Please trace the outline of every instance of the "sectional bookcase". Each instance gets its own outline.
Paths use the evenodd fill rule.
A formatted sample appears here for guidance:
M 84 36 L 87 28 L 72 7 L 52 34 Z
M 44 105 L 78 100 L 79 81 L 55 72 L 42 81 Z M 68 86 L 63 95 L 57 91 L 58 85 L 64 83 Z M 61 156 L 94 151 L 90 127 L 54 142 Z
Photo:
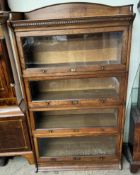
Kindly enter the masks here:
M 59 4 L 50 6 L 30 12 L 24 13 L 12 13 L 9 21 L 9 25 L 13 34 L 13 39 L 17 56 L 17 61 L 20 71 L 25 99 L 30 118 L 31 129 L 34 142 L 38 170 L 42 171 L 57 170 L 83 169 L 100 168 L 121 168 L 122 147 L 124 118 L 126 98 L 128 73 L 132 25 L 134 17 L 133 9 L 132 5 L 118 7 L 114 7 L 97 4 L 87 3 L 67 3 L 65 4 Z

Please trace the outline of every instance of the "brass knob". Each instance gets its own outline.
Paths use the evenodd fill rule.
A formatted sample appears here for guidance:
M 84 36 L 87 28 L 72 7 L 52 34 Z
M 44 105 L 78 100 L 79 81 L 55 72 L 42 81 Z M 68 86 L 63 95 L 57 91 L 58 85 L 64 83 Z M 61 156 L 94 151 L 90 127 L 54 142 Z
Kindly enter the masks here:
M 106 99 L 102 97 L 101 99 L 100 97 L 100 102 L 103 103 L 105 103 Z
M 82 158 L 78 157 L 73 157 L 74 160 L 80 160 Z
M 14 83 L 10 83 L 10 87 L 13 87 L 11 88 L 15 87 L 15 84 Z
M 71 68 L 70 70 L 71 72 L 75 72 L 76 70 L 76 68 Z
M 99 159 L 102 160 L 105 158 L 102 156 L 100 156 Z
M 46 70 L 42 70 L 43 73 L 46 73 L 48 71 Z
M 50 105 L 50 102 L 47 102 L 47 105 Z
M 101 68 L 101 70 L 105 70 L 105 66 L 102 65 Z
M 77 100 L 75 100 L 71 102 L 73 103 L 71 104 L 75 105 L 79 103 Z

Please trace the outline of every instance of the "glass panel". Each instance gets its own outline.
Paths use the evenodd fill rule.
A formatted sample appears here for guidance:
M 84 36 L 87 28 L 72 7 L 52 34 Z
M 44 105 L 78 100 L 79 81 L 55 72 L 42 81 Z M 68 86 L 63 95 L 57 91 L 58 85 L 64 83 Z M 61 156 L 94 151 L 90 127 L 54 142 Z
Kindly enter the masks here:
M 119 98 L 119 88 L 120 84 L 119 80 L 115 77 L 111 77 L 113 78 L 97 78 L 69 79 L 55 80 L 35 81 L 31 81 L 30 84 L 32 100 L 34 101 L 41 100 L 57 100 L 76 99 L 86 99 L 103 98 L 101 97 L 108 98 Z
M 26 67 L 30 68 L 44 66 L 44 67 L 49 66 L 49 67 L 54 66 L 67 66 L 75 66 L 79 65 L 88 66 L 94 64 L 117 64 L 121 63 L 122 40 L 122 32 L 105 32 L 107 33 L 85 34 L 69 35 L 47 36 L 42 36 L 26 37 L 22 38 L 22 42 L 25 59 L 26 65 Z
M 86 137 L 79 137 L 61 138 L 42 138 L 38 139 L 39 151 L 40 158 L 41 157 L 52 157 L 77 156 L 98 156 L 107 154 L 112 155 L 110 154 L 115 154 L 116 139 L 115 136 L 99 136 L 91 137 L 93 136 L 90 136 Z
M 116 109 L 83 109 L 79 110 L 75 110 L 57 111 L 34 112 L 35 119 L 36 129 L 51 129 L 70 128 L 79 128 L 98 127 L 116 127 L 117 125 L 117 120 L 118 110 Z

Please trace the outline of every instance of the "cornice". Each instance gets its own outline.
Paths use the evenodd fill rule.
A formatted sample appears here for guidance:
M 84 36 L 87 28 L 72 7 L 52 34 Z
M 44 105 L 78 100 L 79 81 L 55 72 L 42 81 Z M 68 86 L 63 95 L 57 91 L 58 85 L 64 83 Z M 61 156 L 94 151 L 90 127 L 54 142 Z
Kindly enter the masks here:
M 44 26 L 45 27 L 61 25 L 71 25 L 92 23 L 97 22 L 95 23 L 100 22 L 104 22 L 115 21 L 119 20 L 121 21 L 125 20 L 132 21 L 133 19 L 131 15 L 127 15 L 129 16 L 125 16 L 109 17 L 97 18 L 75 19 L 67 19 L 53 20 L 47 21 L 49 20 L 44 21 L 46 20 L 30 21 L 14 21 L 16 22 L 12 21 L 11 24 L 11 25 L 13 28 L 22 27 L 40 27 Z

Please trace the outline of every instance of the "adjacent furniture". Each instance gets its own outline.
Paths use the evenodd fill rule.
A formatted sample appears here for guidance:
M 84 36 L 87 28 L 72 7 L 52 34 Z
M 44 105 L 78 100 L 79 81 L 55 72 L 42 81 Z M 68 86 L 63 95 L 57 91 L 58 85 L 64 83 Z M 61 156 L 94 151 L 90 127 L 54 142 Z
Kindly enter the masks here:
M 133 6 L 131 5 L 119 7 L 114 7 L 97 4 L 87 3 L 68 3 L 50 6 L 27 13 L 11 13 L 11 17 L 8 23 L 13 34 L 14 49 L 17 54 L 16 56 L 22 82 L 22 86 L 29 113 L 31 127 L 35 148 L 35 152 L 37 159 L 37 167 L 39 171 L 84 169 L 99 168 L 108 169 L 121 168 L 122 146 L 127 86 L 132 24 L 134 19 Z
M 23 106 L 23 102 L 17 77 L 18 77 L 12 53 L 8 31 L 6 23 L 10 15 L 6 12 L 0 12 L 0 161 L 2 166 L 2 160 L 5 160 L 5 157 L 14 156 L 19 155 L 24 157 L 27 158 L 30 163 L 34 163 L 34 158 L 28 129 L 26 113 L 20 109 L 20 105 L 21 107 Z M 16 96 L 15 89 L 15 88 L 19 89 L 18 93 L 20 97 Z M 12 65 L 13 71 L 12 73 L 11 65 Z M 15 75 L 13 78 L 13 73 L 15 73 Z
M 137 173 L 140 168 L 140 111 L 138 107 L 137 106 L 133 106 L 131 110 L 130 118 L 130 122 L 129 137 L 129 144 L 127 150 L 127 155 L 130 162 L 130 171 L 133 173 Z
M 15 105 L 16 103 L 15 91 L 14 86 L 14 81 L 11 69 L 10 62 L 7 51 L 6 43 L 4 35 L 4 32 L 2 28 L 2 25 L 0 25 L 0 106 L 5 105 Z M 5 22 L 4 21 L 4 15 L 2 14 L 1 13 L 0 18 L 1 23 Z
M 0 108 L 0 156 L 5 156 L 22 155 L 26 157 L 26 155 L 29 153 L 25 151 L 30 151 L 31 148 L 29 139 L 29 135 L 28 133 L 26 120 L 24 115 L 18 106 L 6 106 Z
M 128 144 L 126 146 L 125 150 L 125 154 L 127 158 L 130 163 L 130 171 L 133 173 L 137 173 L 140 168 L 140 87 L 140 74 L 139 67 L 136 76 L 135 81 L 138 81 L 138 77 L 139 78 L 138 87 L 136 87 L 136 82 L 135 82 L 134 83 L 134 87 L 132 89 L 131 96 L 130 101 L 131 99 L 131 109 L 130 116 L 129 137 Z

